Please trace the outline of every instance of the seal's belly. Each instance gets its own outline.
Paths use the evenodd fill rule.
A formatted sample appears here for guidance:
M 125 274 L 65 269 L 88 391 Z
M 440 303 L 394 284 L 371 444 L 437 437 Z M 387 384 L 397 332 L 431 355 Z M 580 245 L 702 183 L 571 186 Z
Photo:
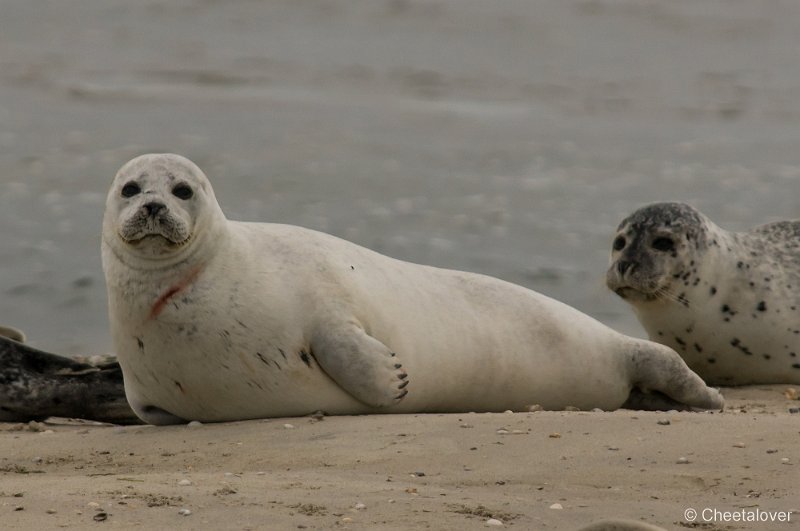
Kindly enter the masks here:
M 350 411 L 363 407 L 334 383 L 321 369 L 307 348 L 298 346 L 299 341 L 288 340 L 277 345 L 259 340 L 258 334 L 237 320 L 220 321 L 221 326 L 209 330 L 207 320 L 204 328 L 190 324 L 176 324 L 166 320 L 148 323 L 134 339 L 129 347 L 120 351 L 119 358 L 124 374 L 127 393 L 144 406 L 154 406 L 187 420 L 216 421 L 263 417 L 304 415 L 319 410 L 331 412 Z
M 800 325 L 787 327 L 784 323 L 770 321 L 767 317 L 759 320 L 737 319 L 711 326 L 708 319 L 688 319 L 681 322 L 676 320 L 669 326 L 645 326 L 651 339 L 669 346 L 678 352 L 690 368 L 698 373 L 707 383 L 715 385 L 742 385 L 758 383 L 788 383 L 800 381 L 800 370 L 795 377 L 791 369 L 798 361 L 800 354 Z

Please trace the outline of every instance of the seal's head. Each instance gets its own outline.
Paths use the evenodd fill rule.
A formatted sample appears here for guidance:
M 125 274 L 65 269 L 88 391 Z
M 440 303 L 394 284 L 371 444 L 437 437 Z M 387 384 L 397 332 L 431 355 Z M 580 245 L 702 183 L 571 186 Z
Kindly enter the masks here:
M 169 259 L 181 254 L 189 245 L 197 234 L 206 232 L 206 227 L 223 217 L 210 184 L 203 172 L 190 160 L 175 154 L 150 154 L 137 157 L 127 163 L 120 169 L 115 177 L 107 198 L 103 234 L 104 243 L 115 250 L 149 260 Z
M 648 205 L 634 212 L 620 223 L 612 243 L 611 264 L 606 276 L 606 285 L 621 297 L 632 303 L 662 299 L 669 299 L 684 303 L 675 286 L 689 286 L 698 281 L 697 270 L 701 255 L 707 247 L 710 223 L 700 212 L 687 204 L 668 202 Z

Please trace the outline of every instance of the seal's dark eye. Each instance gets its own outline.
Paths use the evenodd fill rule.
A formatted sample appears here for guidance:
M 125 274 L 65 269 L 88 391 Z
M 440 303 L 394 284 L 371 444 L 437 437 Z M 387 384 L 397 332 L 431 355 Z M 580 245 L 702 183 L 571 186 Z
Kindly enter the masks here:
M 121 193 L 122 197 L 129 198 L 135 196 L 141 192 L 139 185 L 133 182 L 129 182 L 122 187 Z
M 660 237 L 655 239 L 652 243 L 653 248 L 659 251 L 666 252 L 674 250 L 674 243 L 672 239 L 665 237 Z
M 187 185 L 183 184 L 179 184 L 173 188 L 172 193 L 180 199 L 184 200 L 188 200 L 193 196 L 193 192 L 191 188 Z
M 620 236 L 619 236 L 614 240 L 613 245 L 613 250 L 617 251 L 621 251 L 625 246 L 626 245 L 626 241 L 624 237 Z

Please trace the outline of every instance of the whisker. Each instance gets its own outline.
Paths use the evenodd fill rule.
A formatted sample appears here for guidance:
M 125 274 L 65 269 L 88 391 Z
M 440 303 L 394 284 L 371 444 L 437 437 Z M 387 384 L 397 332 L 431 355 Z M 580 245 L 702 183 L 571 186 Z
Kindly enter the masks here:
M 657 298 L 663 298 L 677 303 L 689 308 L 690 304 L 689 300 L 684 297 L 678 296 L 673 293 L 666 287 L 658 287 L 654 292 Z

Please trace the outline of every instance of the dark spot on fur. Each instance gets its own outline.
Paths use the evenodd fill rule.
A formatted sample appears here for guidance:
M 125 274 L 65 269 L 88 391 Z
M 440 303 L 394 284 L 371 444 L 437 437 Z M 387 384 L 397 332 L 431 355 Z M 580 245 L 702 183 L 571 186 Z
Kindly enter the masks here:
M 790 357 L 796 357 L 796 353 L 795 352 L 791 352 L 789 353 Z
M 52 403 L 56 405 L 60 405 L 62 402 L 62 400 L 61 399 L 57 397 L 53 397 L 52 399 Z
M 730 344 L 735 347 L 739 345 L 740 344 L 740 340 L 737 338 L 735 338 L 731 340 Z
M 311 361 L 309 355 L 305 350 L 301 350 L 299 354 L 302 361 L 310 368 L 311 366 Z
M 717 292 L 717 288 L 713 286 L 711 286 L 710 291 L 710 293 L 712 296 L 716 294 Z
M 664 335 L 662 331 L 657 331 L 657 335 L 659 336 L 663 336 Z
M 261 361 L 268 366 L 269 366 L 269 360 L 266 359 L 260 352 L 256 352 L 256 355 L 260 360 Z
M 761 312 L 763 312 L 767 310 L 765 301 L 760 301 L 757 306 L 757 310 Z
M 236 321 L 242 328 L 247 329 L 249 328 L 241 321 L 240 320 L 236 320 Z
M 674 339 L 681 347 L 685 349 L 686 345 L 685 341 L 681 338 L 676 336 Z
M 709 364 L 713 364 L 716 363 L 716 359 L 712 357 L 713 358 L 708 358 L 707 361 Z
M 704 350 L 702 348 L 698 343 L 694 343 L 694 347 L 697 352 L 700 353 Z
M 137 337 L 136 338 L 137 344 L 139 349 L 142 351 L 144 351 L 144 344 L 141 338 Z
M 284 359 L 285 360 L 287 360 L 287 357 L 283 349 L 279 348 L 278 349 L 278 350 L 281 355 Z
M 181 393 L 185 393 L 185 391 L 180 382 L 176 380 L 175 382 L 174 380 L 174 384 L 178 387 L 181 392 Z
M 771 359 L 771 355 L 767 354 L 764 354 L 762 355 L 765 360 L 767 360 Z
M 798 363 L 792 365 L 792 367 L 796 369 L 800 369 L 800 364 L 796 364 Z
M 350 266 L 351 270 L 355 270 L 355 267 L 352 265 Z
M 730 307 L 726 304 L 724 304 L 721 308 L 722 313 L 729 313 L 730 311 Z

